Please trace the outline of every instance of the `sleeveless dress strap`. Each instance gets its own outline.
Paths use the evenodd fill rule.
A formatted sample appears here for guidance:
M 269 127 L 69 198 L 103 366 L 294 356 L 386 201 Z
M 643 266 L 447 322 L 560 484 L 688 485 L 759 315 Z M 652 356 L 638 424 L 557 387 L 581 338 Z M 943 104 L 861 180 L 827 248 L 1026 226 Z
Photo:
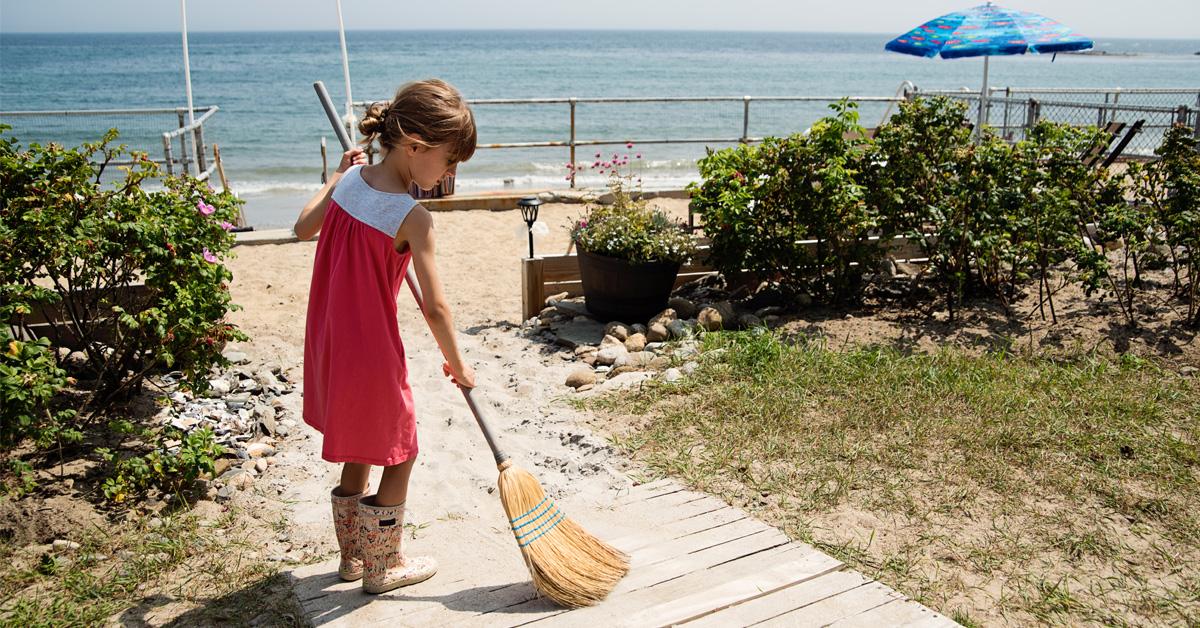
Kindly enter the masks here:
M 346 171 L 333 192 L 332 198 L 348 215 L 394 239 L 405 218 L 418 203 L 410 194 L 382 192 L 369 186 L 361 175 L 362 165 L 355 165 Z

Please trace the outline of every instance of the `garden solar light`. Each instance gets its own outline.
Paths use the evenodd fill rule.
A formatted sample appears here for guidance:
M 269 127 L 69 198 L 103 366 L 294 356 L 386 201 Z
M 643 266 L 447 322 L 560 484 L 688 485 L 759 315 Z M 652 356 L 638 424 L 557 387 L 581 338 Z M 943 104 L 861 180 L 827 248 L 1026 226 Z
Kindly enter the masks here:
M 537 219 L 540 206 L 543 202 L 535 196 L 528 196 L 520 199 L 517 203 L 521 211 L 522 216 L 528 228 L 529 248 L 529 258 L 534 258 L 533 235 L 533 227 Z

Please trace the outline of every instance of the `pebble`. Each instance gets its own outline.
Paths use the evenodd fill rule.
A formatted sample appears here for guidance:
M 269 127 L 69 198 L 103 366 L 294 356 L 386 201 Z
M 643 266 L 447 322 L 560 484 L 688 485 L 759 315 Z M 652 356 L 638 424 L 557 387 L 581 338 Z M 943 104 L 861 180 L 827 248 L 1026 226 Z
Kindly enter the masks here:
M 580 393 L 588 391 L 594 389 L 594 384 L 587 384 L 576 389 L 576 392 L 580 392 Z
M 230 392 L 231 387 L 229 382 L 222 378 L 220 379 L 213 379 L 209 381 L 210 390 L 208 391 L 208 395 L 213 397 L 222 396 Z
M 52 542 L 52 549 L 59 551 L 73 551 L 77 550 L 82 546 L 78 543 L 73 541 L 61 539 L 57 539 Z
M 630 334 L 630 329 L 623 323 L 614 321 L 607 324 L 605 328 L 605 335 L 613 337 L 619 341 L 625 341 Z
M 662 377 L 665 382 L 673 383 L 683 379 L 683 373 L 677 368 L 670 368 L 665 371 Z
M 1196 367 L 1188 365 L 1189 366 L 1183 366 L 1179 371 L 1180 374 L 1184 376 L 1193 376 L 1200 370 Z
M 235 351 L 230 351 L 225 353 L 224 352 L 224 357 L 232 363 L 235 364 L 243 364 L 250 361 L 246 353 Z
M 628 353 L 623 344 L 619 344 L 602 348 L 595 354 L 596 364 L 605 365 L 613 365 L 619 357 Z
M 248 456 L 252 458 L 266 457 L 275 455 L 277 449 L 266 443 L 259 442 L 255 443 L 250 443 L 246 445 L 245 450 Z
M 565 384 L 570 387 L 577 389 L 583 386 L 594 384 L 596 380 L 596 376 L 592 369 L 588 368 L 580 368 L 570 373 L 567 377 Z
M 635 333 L 628 336 L 624 341 L 624 345 L 628 351 L 632 352 L 643 351 L 646 347 L 646 336 L 641 333 Z
M 677 319 L 668 324 L 668 330 L 672 338 L 683 338 L 688 335 L 691 325 L 689 325 L 687 321 Z
M 256 472 L 261 473 L 265 472 L 268 468 L 268 464 L 266 459 L 260 458 L 254 461 L 254 468 Z
M 698 362 L 693 361 L 689 361 L 684 364 L 681 368 L 681 372 L 685 375 L 689 375 L 693 373 L 699 366 Z
M 671 308 L 667 308 L 650 319 L 650 327 L 652 328 L 655 323 L 661 324 L 665 327 L 670 322 L 679 318 L 677 312 Z
M 698 319 L 700 325 L 707 331 L 713 332 L 723 329 L 725 324 L 725 320 L 721 313 L 716 308 L 710 307 L 705 307 L 699 312 Z
M 645 333 L 647 340 L 651 343 L 659 342 L 660 343 L 670 338 L 670 333 L 664 323 L 654 322 L 649 325 L 648 331 Z
M 160 529 L 163 525 L 163 520 L 158 517 L 153 517 L 146 523 L 150 529 Z
M 657 356 L 649 361 L 647 367 L 653 370 L 661 370 L 670 366 L 671 362 L 670 358 L 663 356 Z

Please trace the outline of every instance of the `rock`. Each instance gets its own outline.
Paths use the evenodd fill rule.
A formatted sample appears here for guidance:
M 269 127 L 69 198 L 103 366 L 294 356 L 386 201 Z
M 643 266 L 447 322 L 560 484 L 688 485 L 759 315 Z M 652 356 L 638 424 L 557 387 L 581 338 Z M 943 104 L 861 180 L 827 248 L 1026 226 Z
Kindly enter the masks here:
M 682 359 L 686 359 L 695 356 L 699 354 L 698 348 L 693 342 L 689 342 L 680 345 L 674 352 L 675 356 Z
M 648 327 L 640 323 L 634 323 L 630 328 L 632 333 L 637 334 L 644 334 L 648 331 Z
M 223 399 L 228 409 L 232 411 L 236 411 L 245 408 L 250 403 L 252 395 L 248 392 L 241 392 L 228 395 Z
M 679 297 L 674 297 L 668 300 L 668 306 L 675 311 L 678 317 L 683 318 L 691 318 L 697 315 L 697 307 L 693 302 L 685 298 Z
M 281 382 L 277 378 L 272 369 L 268 368 L 261 368 L 254 373 L 254 378 L 264 389 L 273 390 L 282 390 Z
M 627 373 L 637 372 L 640 370 L 636 367 L 631 365 L 624 365 L 617 367 L 613 368 L 609 375 L 610 378 L 616 376 Z
M 528 381 L 522 381 L 517 386 L 515 390 L 516 394 L 525 397 L 532 396 L 537 389 L 536 385 L 532 382 Z
M 670 366 L 671 362 L 670 358 L 663 356 L 657 356 L 650 360 L 647 366 L 652 370 L 659 371 L 664 369 Z
M 748 329 L 757 328 L 762 326 L 762 320 L 757 316 L 753 314 L 743 314 L 738 319 L 738 323 L 740 327 Z
M 643 351 L 646 346 L 646 338 L 644 334 L 636 333 L 626 337 L 624 344 L 627 350 L 632 352 Z
M 623 345 L 615 345 L 602 348 L 595 354 L 596 364 L 603 365 L 613 365 L 619 357 L 628 353 Z
M 599 388 L 605 391 L 616 390 L 638 386 L 652 377 L 651 373 L 638 371 L 622 373 L 614 376 L 605 381 Z
M 683 379 L 683 374 L 678 368 L 670 368 L 663 373 L 662 378 L 665 382 L 673 383 Z
M 245 490 L 252 486 L 254 482 L 254 476 L 250 473 L 243 470 L 239 470 L 226 481 L 226 486 L 229 487 L 231 486 L 238 490 Z
M 886 277 L 893 278 L 897 276 L 898 272 L 897 266 L 895 262 L 887 257 L 880 261 L 879 272 Z
M 670 338 L 670 333 L 666 326 L 661 323 L 655 322 L 650 325 L 646 334 L 646 339 L 651 342 L 662 342 Z
M 628 338 L 630 334 L 630 329 L 623 323 L 614 321 L 607 324 L 605 328 L 606 335 L 611 336 L 622 342 Z
M 1196 367 L 1188 365 L 1189 366 L 1183 366 L 1179 371 L 1180 375 L 1187 376 L 1195 376 L 1199 369 Z
M 723 329 L 725 325 L 725 320 L 721 313 L 714 307 L 705 307 L 699 312 L 698 319 L 700 326 L 706 330 L 711 332 Z
M 644 348 L 646 350 L 658 352 L 668 345 L 664 342 L 648 342 Z
M 555 306 L 559 302 L 569 297 L 569 293 L 565 292 L 562 292 L 557 294 L 549 296 L 545 300 L 545 306 Z
M 559 312 L 571 317 L 583 315 L 587 316 L 588 312 L 585 303 L 581 298 L 574 299 L 564 299 L 555 303 L 554 306 Z
M 587 384 L 576 389 L 576 392 L 580 392 L 580 393 L 588 391 L 594 389 L 594 384 Z
M 246 460 L 240 465 L 240 469 L 248 473 L 255 473 L 255 464 L 258 460 Z
M 689 375 L 693 373 L 699 366 L 698 362 L 693 361 L 689 361 L 684 364 L 680 369 L 684 375 Z
M 236 487 L 227 484 L 218 490 L 217 492 L 215 501 L 222 502 L 230 500 L 238 490 Z
M 274 447 L 266 443 L 257 442 L 247 444 L 245 448 L 247 455 L 251 458 L 269 457 L 275 455 L 276 451 Z
M 571 349 L 586 345 L 598 345 L 605 335 L 604 326 L 593 320 L 585 318 L 581 321 L 572 321 L 563 325 L 556 330 L 556 343 Z
M 673 308 L 667 308 L 650 319 L 649 324 L 652 329 L 654 323 L 659 323 L 665 327 L 672 321 L 678 319 L 678 314 Z
M 157 517 L 153 517 L 147 522 L 147 526 L 151 529 L 158 529 L 163 526 L 163 522 L 161 518 Z
M 235 351 L 228 351 L 222 355 L 233 364 L 244 364 L 250 361 L 246 353 Z
M 667 326 L 669 334 L 673 338 L 683 338 L 689 335 L 690 326 L 687 321 L 676 319 Z
M 596 381 L 596 376 L 592 369 L 588 368 L 580 368 L 569 374 L 566 380 L 565 384 L 572 388 L 578 389 L 583 386 L 594 384 Z
M 612 346 L 624 346 L 623 340 L 611 335 L 606 335 L 602 340 L 600 344 L 600 349 Z
M 581 360 L 589 366 L 595 366 L 596 361 L 595 352 L 587 355 Z
M 268 467 L 267 460 L 260 458 L 254 461 L 254 468 L 256 472 L 261 473 L 265 472 Z
M 230 393 L 231 386 L 229 382 L 221 377 L 217 379 L 212 379 L 208 381 L 210 389 L 206 395 L 210 397 L 218 397 Z
M 257 420 L 259 428 L 267 435 L 275 435 L 279 429 L 277 422 L 274 408 L 260 403 L 255 406 L 253 413 L 254 420 Z
M 52 548 L 57 551 L 74 551 L 80 549 L 81 545 L 78 543 L 73 541 L 61 539 L 55 539 L 52 543 Z
M 643 352 L 627 353 L 617 357 L 613 364 L 614 368 L 629 367 L 638 368 L 646 366 L 656 356 L 651 352 L 641 351 Z
M 588 354 L 595 353 L 598 349 L 597 347 L 589 345 L 580 345 L 574 349 L 574 356 L 583 356 Z

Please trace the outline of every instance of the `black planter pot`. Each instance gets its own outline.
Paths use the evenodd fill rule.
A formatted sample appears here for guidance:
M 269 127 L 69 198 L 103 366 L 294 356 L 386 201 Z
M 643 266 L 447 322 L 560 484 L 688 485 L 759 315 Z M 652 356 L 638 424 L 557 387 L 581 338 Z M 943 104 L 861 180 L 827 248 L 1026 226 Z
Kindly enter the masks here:
M 659 262 L 635 264 L 616 258 L 595 254 L 580 250 L 578 256 L 582 284 L 587 309 L 597 318 L 604 321 L 618 320 L 629 323 L 644 322 L 665 308 L 679 271 L 680 264 L 673 262 Z

